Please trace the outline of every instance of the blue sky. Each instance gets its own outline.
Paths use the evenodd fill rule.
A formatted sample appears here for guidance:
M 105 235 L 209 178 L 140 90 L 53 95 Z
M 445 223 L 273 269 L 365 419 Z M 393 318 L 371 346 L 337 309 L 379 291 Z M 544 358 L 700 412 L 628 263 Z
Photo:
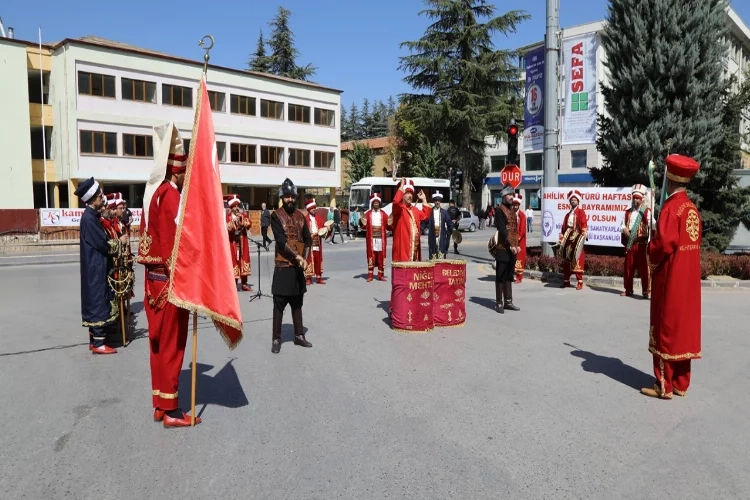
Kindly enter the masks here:
M 407 54 L 399 48 L 399 42 L 419 39 L 429 22 L 417 13 L 425 7 L 422 0 L 290 0 L 267 2 L 242 2 L 230 0 L 162 2 L 137 0 L 57 1 L 44 0 L 33 2 L 11 0 L 2 4 L 0 14 L 6 27 L 14 27 L 17 38 L 37 41 L 37 26 L 41 24 L 43 42 L 94 35 L 196 60 L 201 59 L 203 53 L 196 43 L 206 34 L 212 34 L 217 42 L 211 53 L 211 62 L 222 66 L 245 68 L 250 53 L 254 50 L 260 29 L 269 34 L 268 23 L 280 4 L 292 11 L 291 25 L 300 55 L 298 63 L 311 63 L 318 67 L 315 82 L 343 90 L 342 101 L 347 107 L 353 100 L 359 104 L 363 98 L 377 100 L 408 91 L 408 86 L 402 80 L 404 74 L 398 70 L 399 56 Z M 545 28 L 545 0 L 495 1 L 499 13 L 521 7 L 533 17 L 521 24 L 517 33 L 496 39 L 497 46 L 504 48 L 518 47 L 543 39 Z M 561 26 L 566 27 L 604 19 L 607 4 L 606 0 L 561 0 Z M 750 0 L 732 0 L 732 5 L 746 24 L 750 25 Z

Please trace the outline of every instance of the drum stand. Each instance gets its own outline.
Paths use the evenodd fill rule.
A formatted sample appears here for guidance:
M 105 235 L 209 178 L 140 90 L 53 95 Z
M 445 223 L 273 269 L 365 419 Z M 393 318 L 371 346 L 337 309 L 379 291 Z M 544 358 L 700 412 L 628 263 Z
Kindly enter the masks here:
M 256 299 L 260 299 L 262 297 L 272 298 L 272 295 L 263 294 L 261 290 L 261 266 L 260 262 L 261 256 L 261 248 L 265 247 L 263 243 L 256 241 L 252 239 L 248 238 L 248 241 L 256 244 L 257 250 L 258 263 L 257 267 L 258 271 L 258 287 L 256 293 L 249 298 L 249 303 Z

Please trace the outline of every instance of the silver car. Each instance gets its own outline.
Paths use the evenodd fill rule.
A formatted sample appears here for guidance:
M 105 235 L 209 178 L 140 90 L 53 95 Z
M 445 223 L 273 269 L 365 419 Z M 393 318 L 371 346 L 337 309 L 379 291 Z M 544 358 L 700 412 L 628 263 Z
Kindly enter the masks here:
M 459 210 L 461 211 L 462 217 L 458 223 L 458 231 L 465 231 L 474 232 L 479 226 L 479 220 L 477 216 L 472 214 L 469 210 L 463 208 Z

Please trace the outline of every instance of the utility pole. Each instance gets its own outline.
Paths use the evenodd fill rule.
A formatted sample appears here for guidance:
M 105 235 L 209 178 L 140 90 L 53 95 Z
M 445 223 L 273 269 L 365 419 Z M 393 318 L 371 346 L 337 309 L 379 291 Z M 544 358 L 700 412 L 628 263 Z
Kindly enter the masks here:
M 544 212 L 544 196 L 547 188 L 558 187 L 558 156 L 559 152 L 558 143 L 559 134 L 558 113 L 559 100 L 558 91 L 559 33 L 559 0 L 546 0 L 545 69 L 545 89 L 544 146 L 542 192 L 542 234 L 544 230 L 545 219 Z M 544 256 L 553 256 L 554 252 L 550 243 L 542 242 L 542 251 Z

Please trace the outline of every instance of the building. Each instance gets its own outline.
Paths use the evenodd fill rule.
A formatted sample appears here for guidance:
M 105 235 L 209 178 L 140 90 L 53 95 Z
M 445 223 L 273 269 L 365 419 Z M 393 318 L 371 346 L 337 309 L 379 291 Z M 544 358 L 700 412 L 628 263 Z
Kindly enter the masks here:
M 603 162 L 602 156 L 597 150 L 595 144 L 562 145 L 559 153 L 558 182 L 561 187 L 572 186 L 586 187 L 594 184 L 589 171 L 590 167 L 600 167 Z M 746 76 L 746 72 L 750 66 L 750 29 L 730 7 L 727 13 L 727 21 L 729 28 L 728 52 L 724 61 L 725 77 L 737 76 L 739 85 Z M 519 166 L 522 171 L 522 183 L 519 187 L 527 206 L 540 210 L 539 191 L 542 185 L 543 167 L 543 151 L 539 150 L 524 152 L 524 140 L 519 133 Z M 486 141 L 485 162 L 489 169 L 482 195 L 483 203 L 497 203 L 500 186 L 500 172 L 506 163 L 507 147 L 506 142 L 496 142 L 493 137 L 488 137 Z M 604 20 L 564 29 L 562 29 L 561 41 L 587 34 L 595 34 L 598 43 L 596 53 L 596 82 L 608 83 L 605 65 L 606 55 L 601 43 L 601 34 L 605 26 Z M 750 145 L 742 144 L 742 161 L 738 168 L 750 169 Z M 596 91 L 596 105 L 598 113 L 604 113 L 604 100 L 601 92 Z M 525 53 L 543 46 L 544 42 L 540 41 L 518 50 Z M 740 126 L 746 131 L 750 131 L 750 113 Z M 560 100 L 564 99 L 564 74 L 560 81 Z M 526 76 L 523 58 L 521 58 L 523 81 Z M 562 115 L 558 122 L 563 129 Z
M 0 208 L 37 208 L 47 206 L 44 194 L 44 160 L 36 159 L 41 130 L 40 115 L 45 117 L 46 179 L 49 207 L 78 207 L 78 200 L 73 194 L 79 181 L 93 176 L 109 191 L 122 192 L 132 207 L 140 207 L 145 186 L 153 165 L 152 129 L 155 125 L 174 120 L 189 149 L 197 90 L 204 64 L 95 37 L 66 40 L 42 47 L 42 73 L 46 85 L 42 105 L 33 104 L 31 91 L 39 45 L 0 38 L 0 50 L 13 56 L 5 59 L 2 100 L 10 105 L 11 120 L 3 120 L 3 132 L 10 132 L 10 138 L 3 138 L 3 151 L 9 151 L 14 162 L 0 164 L 2 176 L 12 175 L 13 196 L 5 199 L 0 195 Z M 207 77 L 224 192 L 237 194 L 254 209 L 262 202 L 275 203 L 277 187 L 289 176 L 301 189 L 325 188 L 334 190 L 340 186 L 340 90 L 277 76 L 209 65 Z
M 359 179 L 350 180 L 348 175 L 349 163 L 346 157 L 347 152 L 352 150 L 355 143 L 362 144 L 372 149 L 375 155 L 375 159 L 372 170 L 371 176 L 376 177 L 384 177 L 392 175 L 392 167 L 388 155 L 388 148 L 390 144 L 390 137 L 381 137 L 377 138 L 343 142 L 340 146 L 342 167 L 340 174 L 340 184 L 342 188 L 337 191 L 338 196 L 342 196 L 348 200 L 349 185 Z M 326 193 L 320 193 L 323 200 L 327 200 Z

